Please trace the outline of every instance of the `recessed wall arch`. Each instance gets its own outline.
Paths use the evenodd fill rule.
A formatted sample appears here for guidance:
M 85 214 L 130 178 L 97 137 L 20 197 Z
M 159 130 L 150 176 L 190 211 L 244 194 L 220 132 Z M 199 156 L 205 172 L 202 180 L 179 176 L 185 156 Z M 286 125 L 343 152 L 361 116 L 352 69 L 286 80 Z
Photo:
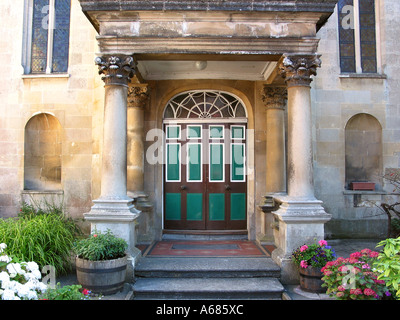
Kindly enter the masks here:
M 59 120 L 53 114 L 42 112 L 33 115 L 27 122 L 25 126 L 24 139 L 24 189 L 29 190 L 48 191 L 61 189 L 62 155 L 62 127 Z
M 367 181 L 374 182 L 380 186 L 382 183 L 383 158 L 382 139 L 382 126 L 378 119 L 371 115 L 366 113 L 360 113 L 351 117 L 346 124 L 345 129 L 345 177 L 346 187 L 348 187 L 351 182 L 363 182 Z

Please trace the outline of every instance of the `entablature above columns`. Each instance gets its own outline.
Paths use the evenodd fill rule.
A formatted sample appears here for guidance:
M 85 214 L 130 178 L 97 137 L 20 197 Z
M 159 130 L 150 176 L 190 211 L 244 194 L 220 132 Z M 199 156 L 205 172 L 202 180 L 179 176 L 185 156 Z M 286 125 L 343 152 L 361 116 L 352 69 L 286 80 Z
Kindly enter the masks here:
M 276 55 L 280 55 L 285 52 L 292 53 L 313 53 L 317 51 L 319 40 L 318 38 L 306 38 L 302 39 L 292 38 L 281 39 L 277 38 L 257 38 L 251 39 L 247 38 L 243 39 L 233 38 L 169 38 L 167 39 L 155 37 L 144 38 L 130 37 L 98 36 L 97 38 L 100 50 L 104 54 L 124 54 L 128 55 L 137 54 L 194 54 L 199 55 L 203 54 L 212 55 L 243 55 L 250 56 L 248 59 L 252 60 L 256 56 L 261 55 L 272 56 L 272 61 Z

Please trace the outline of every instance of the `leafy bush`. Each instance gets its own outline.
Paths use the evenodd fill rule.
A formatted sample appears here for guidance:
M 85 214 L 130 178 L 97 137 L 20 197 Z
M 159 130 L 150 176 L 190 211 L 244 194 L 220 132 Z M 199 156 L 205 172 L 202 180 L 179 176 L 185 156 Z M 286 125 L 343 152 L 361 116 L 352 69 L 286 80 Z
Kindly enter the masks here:
M 108 229 L 104 234 L 95 230 L 89 238 L 82 239 L 74 243 L 74 250 L 76 254 L 79 258 L 85 259 L 93 261 L 106 260 L 116 259 L 125 256 L 125 252 L 128 246 L 126 241 L 113 235 Z
M 72 247 L 77 234 L 79 234 L 79 230 L 73 220 L 66 217 L 61 213 L 57 212 L 53 212 L 45 214 L 40 210 L 35 211 L 27 205 L 23 205 L 21 212 L 22 214 L 17 218 L 0 219 L 0 238 L 2 242 L 7 243 L 9 252 L 14 258 L 20 261 L 35 261 L 41 268 L 46 265 L 51 265 L 55 267 L 57 273 L 64 273 L 72 269 L 71 258 L 70 260 Z
M 321 287 L 327 287 L 327 294 L 338 300 L 374 300 L 383 299 L 392 295 L 386 286 L 385 281 L 378 279 L 379 273 L 373 269 L 373 264 L 380 253 L 368 249 L 364 249 L 359 252 L 352 253 L 349 258 L 340 257 L 334 261 L 330 261 L 320 270 L 324 273 L 322 279 L 324 282 Z
M 378 259 L 374 264 L 374 266 L 380 273 L 377 279 L 384 280 L 389 287 L 394 290 L 397 300 L 400 300 L 400 237 L 396 239 L 391 238 L 381 241 L 378 245 L 378 247 L 384 246 L 383 251 L 379 254 Z
M 89 300 L 91 292 L 86 289 L 82 289 L 82 285 L 68 285 L 61 287 L 58 282 L 56 288 L 52 289 L 51 288 L 47 289 L 45 293 L 40 296 L 40 300 Z

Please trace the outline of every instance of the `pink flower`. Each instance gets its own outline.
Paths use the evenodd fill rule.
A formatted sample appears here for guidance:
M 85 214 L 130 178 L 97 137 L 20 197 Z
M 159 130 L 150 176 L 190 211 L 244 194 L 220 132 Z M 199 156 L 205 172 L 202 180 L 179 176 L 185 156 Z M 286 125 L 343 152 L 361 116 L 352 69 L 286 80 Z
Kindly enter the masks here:
M 338 269 L 339 272 L 347 272 L 349 270 L 347 266 L 343 265 L 342 267 L 341 265 Z
M 357 259 L 361 257 L 362 257 L 362 253 L 360 252 L 355 252 L 350 254 L 350 258 L 357 258 Z
M 369 288 L 366 288 L 366 290 L 365 288 L 363 292 L 365 294 L 363 295 L 372 296 L 376 295 L 375 291 Z
M 351 289 L 350 291 L 350 294 L 359 295 L 363 294 L 362 293 L 362 290 L 359 288 L 355 289 Z
M 344 295 L 344 293 L 342 292 L 337 292 L 336 295 L 338 297 L 343 297 Z
M 362 254 L 367 254 L 368 256 L 371 252 L 371 250 L 367 248 L 366 248 L 362 250 L 361 251 Z
M 385 284 L 385 281 L 383 280 L 378 280 L 374 279 L 374 282 L 378 284 Z
M 97 234 L 94 234 L 93 237 L 97 237 Z
M 306 245 L 304 245 L 300 247 L 300 251 L 303 252 L 307 250 L 308 248 L 308 246 Z
M 341 285 L 339 286 L 338 287 L 338 291 L 345 291 L 346 290 L 345 286 Z
M 323 272 L 325 276 L 329 276 L 333 274 L 333 272 L 331 270 L 327 269 L 326 268 Z
M 300 263 L 300 266 L 303 268 L 307 268 L 308 266 L 307 262 L 304 260 L 303 259 Z
M 369 253 L 369 257 L 374 258 L 378 257 L 379 256 L 379 252 L 373 251 Z
M 317 243 L 321 246 L 326 246 L 327 245 L 327 241 L 323 240 L 321 240 Z

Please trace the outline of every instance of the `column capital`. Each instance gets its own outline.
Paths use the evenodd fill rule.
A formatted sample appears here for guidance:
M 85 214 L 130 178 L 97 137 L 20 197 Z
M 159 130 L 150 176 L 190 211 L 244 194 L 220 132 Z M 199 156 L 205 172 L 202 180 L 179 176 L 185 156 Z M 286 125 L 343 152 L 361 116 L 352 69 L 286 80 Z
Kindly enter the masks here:
M 95 63 L 99 68 L 99 74 L 104 75 L 102 78 L 106 85 L 126 85 L 126 87 L 135 73 L 136 64 L 132 56 L 122 55 L 105 55 L 100 57 L 96 57 Z
M 312 80 L 311 76 L 317 74 L 316 69 L 321 66 L 320 54 L 294 54 L 292 55 L 284 55 L 279 64 L 279 71 L 281 75 L 285 80 L 288 87 L 295 86 L 309 86 Z
M 128 107 L 139 108 L 145 108 L 149 97 L 149 93 L 150 89 L 147 85 L 143 86 L 144 85 L 138 86 L 140 85 L 130 85 L 128 89 Z
M 264 85 L 264 86 L 261 93 L 264 104 L 267 109 L 278 109 L 285 110 L 286 105 L 287 101 L 287 88 L 285 87 L 276 87 L 278 86 L 272 87 L 273 86 Z

